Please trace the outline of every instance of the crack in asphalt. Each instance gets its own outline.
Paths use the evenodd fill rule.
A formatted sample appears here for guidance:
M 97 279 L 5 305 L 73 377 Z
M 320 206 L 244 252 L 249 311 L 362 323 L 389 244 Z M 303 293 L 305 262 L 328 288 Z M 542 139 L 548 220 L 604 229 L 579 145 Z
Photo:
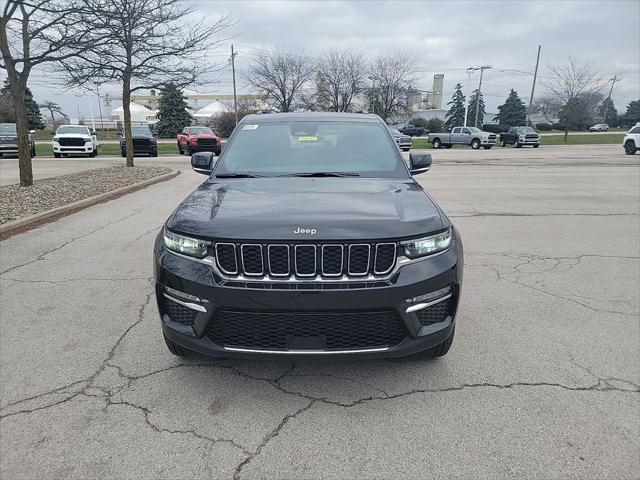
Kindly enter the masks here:
M 69 397 L 49 404 L 29 409 L 25 409 L 12 412 L 2 415 L 0 413 L 0 419 L 2 419 L 20 414 L 26 414 L 52 407 L 68 401 L 80 395 L 84 395 L 89 388 L 100 388 L 91 386 L 95 380 L 105 369 L 110 363 L 117 349 L 122 341 L 131 330 L 142 321 L 145 309 L 149 304 L 154 293 L 153 288 L 146 296 L 145 300 L 138 310 L 136 319 L 120 336 L 116 341 L 101 364 L 95 372 L 86 378 L 45 393 L 29 397 L 13 403 L 2 408 L 3 411 L 13 405 L 14 406 L 24 402 L 37 399 L 48 395 L 55 394 L 59 392 L 68 393 L 63 391 L 71 385 L 75 385 L 81 383 L 87 383 L 84 387 L 77 392 L 71 393 Z M 146 279 L 152 282 L 154 278 L 150 277 Z
M 114 406 L 126 406 L 131 407 L 140 411 L 144 414 L 145 423 L 155 431 L 159 433 L 182 434 L 191 435 L 195 437 L 209 442 L 213 445 L 219 443 L 223 443 L 231 445 L 240 450 L 248 457 L 255 453 L 249 451 L 243 446 L 232 439 L 222 438 L 215 438 L 200 434 L 193 429 L 187 430 L 175 430 L 159 426 L 152 422 L 150 418 L 151 411 L 146 407 L 122 400 L 117 402 L 112 401 L 110 397 L 106 397 L 107 407 Z
M 7 280 L 16 282 L 20 283 L 35 284 L 41 283 L 52 284 L 56 284 L 69 283 L 81 281 L 104 281 L 108 282 L 119 281 L 134 281 L 147 280 L 149 277 L 113 277 L 109 278 L 105 277 L 104 278 L 88 277 L 79 277 L 77 278 L 73 278 L 57 280 L 28 280 L 12 278 L 3 278 L 3 280 Z
M 27 262 L 9 268 L 0 272 L 0 275 L 2 275 L 15 270 L 34 263 L 45 259 L 46 256 L 63 248 L 76 241 L 87 237 L 110 226 L 125 220 L 140 213 L 142 210 L 135 210 L 134 212 L 122 217 L 102 225 L 84 234 L 73 237 L 62 244 L 56 247 L 46 251 L 41 254 L 36 258 Z
M 312 408 L 316 401 L 315 399 L 311 399 L 307 405 L 299 409 L 295 412 L 285 416 L 278 425 L 265 436 L 254 452 L 249 455 L 237 466 L 233 476 L 234 480 L 239 479 L 241 472 L 245 466 L 255 459 L 270 442 L 279 435 L 280 431 L 292 420 Z
M 637 259 L 640 257 L 593 254 L 585 254 L 572 257 L 550 257 L 524 253 L 510 252 L 496 253 L 474 252 L 465 252 L 469 255 L 484 255 L 489 256 L 522 258 L 526 259 L 508 268 L 512 271 L 504 272 L 499 266 L 494 264 L 465 262 L 465 266 L 472 267 L 483 267 L 493 271 L 498 279 L 536 291 L 540 293 L 579 305 L 586 309 L 601 313 L 607 313 L 620 315 L 634 318 L 638 318 L 638 313 L 629 313 L 624 311 L 599 308 L 580 301 L 575 297 L 582 298 L 592 298 L 575 295 L 564 295 L 547 290 L 540 287 L 522 282 L 521 278 L 531 277 L 532 275 L 548 273 L 556 269 L 561 265 L 565 265 L 572 268 L 580 264 L 583 258 L 593 257 L 598 258 L 633 259 Z M 529 265 L 538 260 L 555 262 L 550 267 L 540 270 L 528 272 L 520 270 L 521 267 Z M 516 278 L 507 278 L 507 276 L 513 276 Z M 573 263 L 566 263 L 565 260 Z

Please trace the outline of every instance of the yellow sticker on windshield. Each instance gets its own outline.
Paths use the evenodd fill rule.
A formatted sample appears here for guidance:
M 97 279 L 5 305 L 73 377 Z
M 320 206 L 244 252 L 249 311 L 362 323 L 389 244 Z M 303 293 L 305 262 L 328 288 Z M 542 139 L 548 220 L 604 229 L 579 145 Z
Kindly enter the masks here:
M 298 139 L 299 142 L 313 142 L 317 141 L 317 136 L 299 136 Z

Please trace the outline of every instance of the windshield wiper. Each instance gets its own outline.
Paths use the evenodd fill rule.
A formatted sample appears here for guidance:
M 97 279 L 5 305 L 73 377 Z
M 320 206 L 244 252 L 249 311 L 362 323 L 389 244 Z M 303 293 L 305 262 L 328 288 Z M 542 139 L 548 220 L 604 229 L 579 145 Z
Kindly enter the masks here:
M 215 175 L 215 178 L 257 178 L 262 176 L 254 174 L 246 173 L 221 173 Z
M 302 172 L 280 175 L 284 177 L 359 177 L 360 174 L 352 172 L 339 172 L 323 171 L 318 172 Z

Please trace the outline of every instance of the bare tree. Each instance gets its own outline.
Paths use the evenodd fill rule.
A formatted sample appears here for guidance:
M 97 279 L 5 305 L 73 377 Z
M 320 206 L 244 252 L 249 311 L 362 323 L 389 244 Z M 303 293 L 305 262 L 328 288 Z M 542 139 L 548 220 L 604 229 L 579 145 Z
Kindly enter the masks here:
M 376 57 L 373 61 L 370 68 L 370 73 L 376 97 L 376 102 L 379 107 L 376 111 L 385 121 L 391 117 L 399 114 L 406 113 L 408 109 L 408 96 L 411 86 L 415 81 L 415 73 L 414 60 L 406 54 L 400 52 L 396 52 L 390 55 Z
M 365 90 L 366 86 L 367 72 L 367 67 L 364 59 L 362 55 L 355 54 L 347 50 L 333 49 L 323 55 L 320 59 L 318 65 L 319 74 L 326 84 L 326 92 L 331 110 L 340 112 L 350 110 L 354 99 Z
M 195 6 L 185 4 L 180 0 L 81 0 L 83 21 L 89 25 L 97 38 L 92 47 L 64 65 L 69 85 L 88 88 L 97 83 L 119 82 L 122 86 L 122 96 L 126 145 L 126 165 L 131 168 L 134 163 L 130 105 L 132 93 L 142 89 L 161 89 L 171 81 L 180 88 L 196 82 L 216 67 L 202 61 L 203 54 L 219 45 L 218 34 L 231 24 L 228 15 L 212 22 L 208 17 L 194 21 Z
M 276 107 L 282 112 L 289 112 L 300 97 L 301 89 L 313 76 L 315 68 L 313 59 L 308 55 L 280 49 L 272 49 L 270 50 L 261 50 L 254 55 L 250 67 L 243 77 L 247 84 L 275 103 Z
M 597 72 L 590 63 L 579 64 L 574 58 L 569 57 L 567 64 L 555 65 L 549 65 L 548 69 L 549 71 L 548 79 L 546 83 L 547 87 L 563 106 L 565 125 L 565 142 L 568 134 L 568 125 L 576 123 L 578 119 L 571 119 L 572 112 L 582 115 L 582 109 L 574 108 L 566 108 L 570 105 L 586 103 L 587 104 L 593 103 L 600 93 L 606 84 L 601 78 Z
M 53 63 L 63 62 L 84 51 L 88 46 L 88 31 L 79 14 L 79 0 L 5 0 L 0 19 L 0 52 L 2 56 L 1 68 L 6 71 L 14 108 L 18 138 L 20 186 L 29 186 L 33 184 L 32 167 L 28 136 L 27 113 L 25 103 L 25 95 L 29 76 L 34 68 Z
M 531 109 L 535 113 L 541 114 L 549 124 L 554 124 L 557 120 L 563 104 L 553 95 L 547 95 L 535 99 Z
M 50 100 L 46 100 L 38 106 L 49 111 L 53 126 L 56 123 L 55 118 L 56 113 L 66 118 L 67 116 L 62 110 L 58 104 Z

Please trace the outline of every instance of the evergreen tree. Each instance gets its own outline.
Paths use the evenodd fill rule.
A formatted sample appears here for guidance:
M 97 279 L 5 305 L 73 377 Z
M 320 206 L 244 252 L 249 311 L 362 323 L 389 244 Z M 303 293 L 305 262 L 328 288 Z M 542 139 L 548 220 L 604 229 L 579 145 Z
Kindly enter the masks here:
M 611 98 L 607 97 L 602 103 L 599 107 L 597 113 L 599 118 L 603 119 L 604 123 L 614 127 L 618 125 L 618 114 L 613 102 Z
M 493 120 L 497 120 L 500 125 L 511 126 L 520 126 L 525 125 L 526 119 L 526 107 L 524 103 L 520 98 L 515 90 L 511 89 L 510 93 L 503 105 L 498 106 L 498 114 Z
M 174 83 L 169 83 L 161 92 L 159 100 L 157 119 L 158 117 L 157 130 L 158 136 L 164 138 L 170 138 L 174 137 L 181 132 L 183 128 L 191 124 L 192 117 L 186 109 L 188 106 L 181 90 Z
M 459 82 L 455 88 L 455 90 L 451 101 L 446 104 L 451 106 L 445 117 L 445 121 L 444 128 L 448 131 L 457 126 L 461 126 L 464 124 L 465 110 L 465 97 L 462 92 L 462 86 Z
M 636 100 L 629 103 L 626 111 L 622 118 L 623 123 L 627 126 L 631 127 L 640 121 L 640 100 Z
M 41 113 L 38 104 L 34 101 L 32 93 L 28 87 L 25 89 L 25 104 L 27 116 L 27 122 L 29 130 L 41 129 L 45 129 L 42 119 Z M 5 79 L 3 86 L 0 90 L 0 98 L 1 96 L 13 109 L 14 101 L 10 91 L 8 80 Z
M 471 95 L 468 107 L 468 116 L 467 125 L 473 125 L 481 129 L 484 122 L 484 117 L 486 113 L 485 109 L 485 105 L 482 93 L 475 89 Z M 476 103 L 479 95 L 478 121 L 475 125 Z

